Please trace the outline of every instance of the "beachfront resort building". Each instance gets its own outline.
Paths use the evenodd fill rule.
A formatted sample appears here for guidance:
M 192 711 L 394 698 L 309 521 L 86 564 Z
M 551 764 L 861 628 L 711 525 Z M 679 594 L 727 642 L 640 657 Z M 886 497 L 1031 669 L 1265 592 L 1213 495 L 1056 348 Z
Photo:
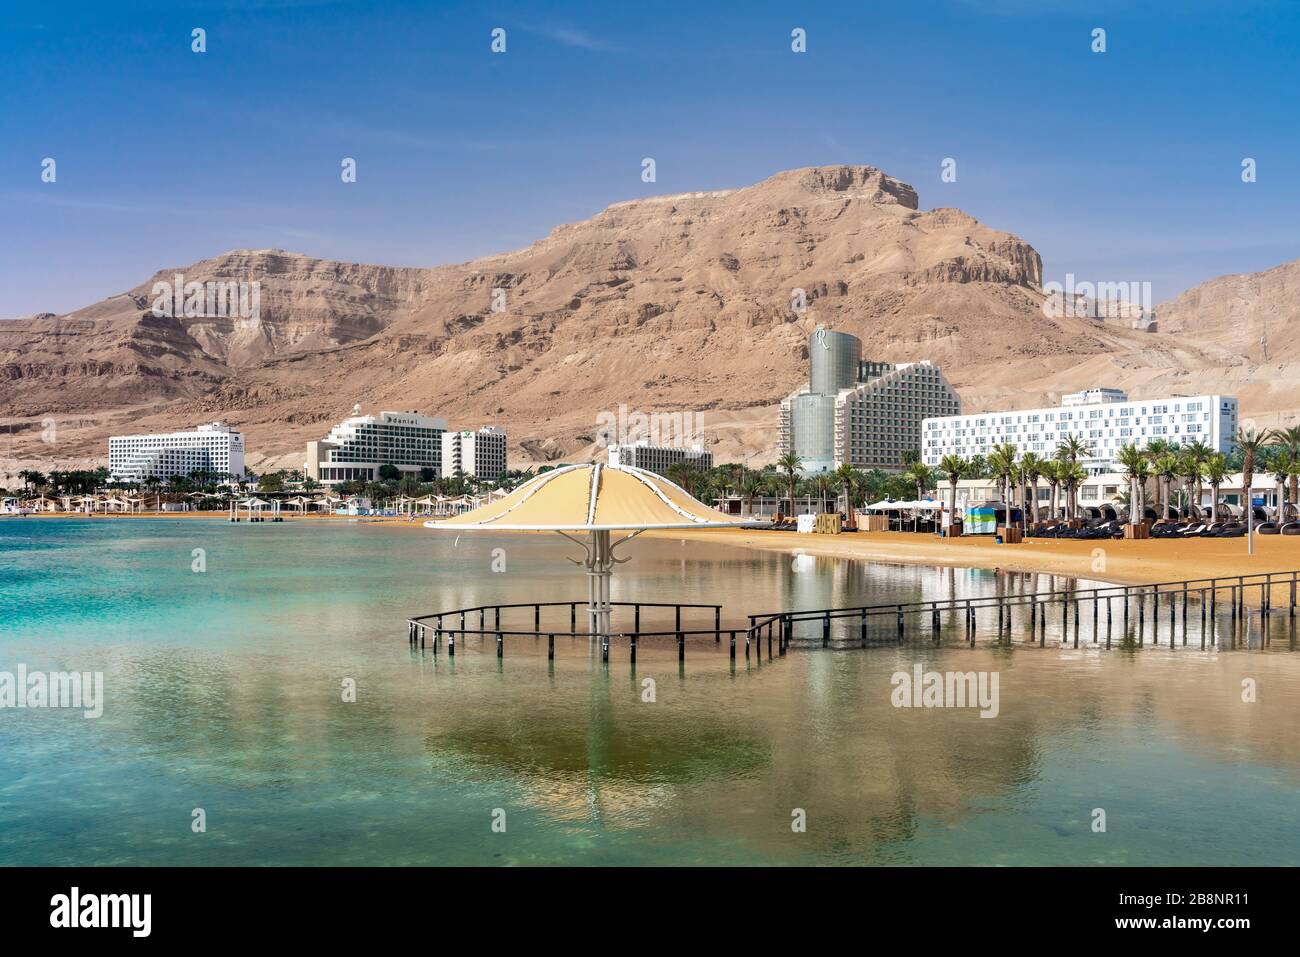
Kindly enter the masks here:
M 1092 453 L 1080 463 L 1090 475 L 1117 471 L 1116 459 L 1122 447 L 1130 443 L 1142 448 L 1157 438 L 1174 445 L 1200 441 L 1215 451 L 1232 452 L 1238 425 L 1238 405 L 1235 397 L 1218 395 L 1175 396 L 1167 398 L 1130 400 L 1122 390 L 1092 389 L 1063 396 L 1059 406 L 1009 412 L 992 412 L 927 418 L 923 424 L 922 460 L 934 468 L 946 454 L 956 454 L 968 460 L 978 455 L 987 458 L 996 446 L 1009 442 L 1020 456 L 1030 451 L 1045 459 L 1053 456 L 1059 444 L 1073 434 L 1085 443 Z
M 442 439 L 442 473 L 443 478 L 458 477 L 471 477 L 486 481 L 496 481 L 507 469 L 507 440 L 505 432 L 497 426 L 486 426 L 476 431 L 464 430 L 443 433 Z
M 188 476 L 194 472 L 208 473 L 224 479 L 229 476 L 242 477 L 245 472 L 244 458 L 245 448 L 243 435 L 220 422 L 214 422 L 190 431 L 114 436 L 109 438 L 109 468 L 111 480 L 115 482 L 139 483 L 151 478 L 165 481 L 174 476 Z
M 810 381 L 782 400 L 779 416 L 778 451 L 799 455 L 803 474 L 830 472 L 845 462 L 859 469 L 903 470 L 906 454 L 920 451 L 922 421 L 928 417 L 959 414 L 960 398 L 937 367 L 927 361 L 896 364 L 862 360 L 860 339 L 818 326 L 809 338 Z
M 307 442 L 307 454 L 304 470 L 307 476 L 326 486 L 355 480 L 372 481 L 379 479 L 380 466 L 393 465 L 402 472 L 432 478 L 442 474 L 443 438 L 447 430 L 447 420 L 434 418 L 415 412 L 382 411 L 377 415 L 361 415 L 357 405 L 353 416 L 336 425 L 324 440 Z
M 673 447 L 652 445 L 646 440 L 630 443 L 608 445 L 608 463 L 612 466 L 629 466 L 649 471 L 667 477 L 670 469 L 681 462 L 702 470 L 712 469 L 714 456 L 701 446 Z

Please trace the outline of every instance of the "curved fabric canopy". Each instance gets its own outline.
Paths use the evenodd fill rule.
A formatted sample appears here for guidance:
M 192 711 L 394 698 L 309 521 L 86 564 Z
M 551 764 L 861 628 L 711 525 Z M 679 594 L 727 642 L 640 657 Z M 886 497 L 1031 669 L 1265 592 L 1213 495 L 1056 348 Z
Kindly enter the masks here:
M 740 520 L 704 505 L 679 486 L 653 472 L 622 465 L 584 464 L 561 467 L 538 475 L 503 498 L 444 521 L 425 523 L 426 527 L 459 531 L 472 530 L 594 531 L 668 529 L 711 527 L 746 527 L 763 523 L 751 520 Z

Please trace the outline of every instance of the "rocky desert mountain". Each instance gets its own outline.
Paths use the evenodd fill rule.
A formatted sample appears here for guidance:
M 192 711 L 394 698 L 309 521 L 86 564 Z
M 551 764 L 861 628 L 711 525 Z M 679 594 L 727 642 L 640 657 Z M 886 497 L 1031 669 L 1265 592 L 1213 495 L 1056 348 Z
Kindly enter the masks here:
M 1158 332 L 1140 331 L 1124 323 L 1044 315 L 1040 255 L 1027 243 L 950 207 L 920 211 L 916 190 L 867 165 L 785 171 L 749 188 L 618 202 L 586 221 L 562 226 L 526 249 L 445 267 L 396 268 L 319 260 L 278 250 L 235 251 L 193 264 L 167 268 L 123 294 L 73 312 L 0 322 L 0 473 L 25 464 L 73 468 L 105 459 L 108 434 L 178 428 L 223 418 L 246 432 L 252 468 L 301 467 L 304 446 L 361 403 L 366 411 L 413 409 L 448 418 L 454 428 L 500 423 L 509 431 L 511 464 L 595 456 L 597 416 L 618 410 L 702 412 L 706 436 L 720 460 L 770 460 L 777 402 L 807 375 L 806 335 L 819 322 L 861 336 L 868 356 L 896 362 L 928 358 L 940 365 L 971 411 L 1053 402 L 1060 393 L 1094 385 L 1121 387 L 1136 395 L 1220 390 L 1241 396 L 1244 416 L 1265 423 L 1300 412 L 1300 348 L 1286 333 L 1300 303 L 1300 262 L 1255 275 L 1212 280 L 1157 308 Z M 154 282 L 171 282 L 179 272 L 187 282 L 260 282 L 260 318 L 157 318 L 152 312 Z M 806 309 L 792 309 L 793 290 L 806 291 Z

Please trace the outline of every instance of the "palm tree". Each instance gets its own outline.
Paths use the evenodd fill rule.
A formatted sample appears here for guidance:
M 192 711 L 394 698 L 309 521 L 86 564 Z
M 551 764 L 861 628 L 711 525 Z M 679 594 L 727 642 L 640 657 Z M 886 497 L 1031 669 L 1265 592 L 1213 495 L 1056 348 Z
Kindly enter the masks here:
M 743 500 L 743 508 L 745 517 L 752 517 L 753 509 L 753 500 L 756 496 L 761 494 L 768 484 L 763 475 L 755 472 L 747 472 L 740 480 L 738 488 Z
M 1005 515 L 1004 525 L 1008 527 L 1011 523 L 1011 510 L 1012 506 L 1010 491 L 1011 476 L 1016 467 L 1016 447 L 1010 443 L 1004 443 L 995 447 L 988 457 L 988 466 L 999 482 L 1000 493 L 1003 500 Z
M 855 526 L 853 504 L 853 489 L 859 480 L 858 474 L 851 464 L 844 462 L 832 474 L 832 479 L 839 483 L 845 500 L 846 527 L 852 530 Z
M 1276 487 L 1276 499 L 1277 503 L 1276 516 L 1279 523 L 1284 521 L 1289 502 L 1287 485 L 1289 472 L 1293 460 L 1283 447 L 1275 446 L 1275 453 L 1270 457 L 1269 465 Z
M 1055 454 L 1057 460 L 1066 463 L 1069 467 L 1061 478 L 1066 488 L 1067 500 L 1067 518 L 1073 520 L 1076 514 L 1077 498 L 1075 493 L 1079 480 L 1078 475 L 1081 470 L 1078 467 L 1079 459 L 1092 456 L 1092 448 L 1077 435 L 1071 434 L 1058 444 Z
M 904 473 L 905 477 L 915 484 L 917 492 L 917 502 L 923 498 L 926 491 L 936 486 L 936 477 L 934 471 L 919 460 L 914 460 L 907 468 Z M 919 529 L 919 508 L 914 521 L 914 530 Z
M 1248 539 L 1248 549 L 1253 553 L 1253 518 L 1252 489 L 1256 456 L 1261 454 L 1273 435 L 1268 429 L 1258 432 L 1252 428 L 1239 428 L 1236 438 L 1236 445 L 1242 456 L 1242 479 L 1244 507 L 1247 519 Z
M 792 452 L 781 454 L 776 461 L 776 468 L 785 473 L 789 497 L 790 516 L 793 517 L 795 510 L 795 492 L 797 475 L 802 465 L 801 457 Z
M 30 490 L 34 489 L 38 490 L 46 485 L 46 478 L 40 471 L 34 470 L 19 470 L 18 477 L 23 481 L 25 490 Z
M 1145 504 L 1145 483 L 1150 474 L 1150 464 L 1145 452 L 1137 448 L 1136 444 L 1130 443 L 1121 447 L 1116 460 L 1129 480 L 1128 508 L 1130 525 L 1140 524 L 1144 518 Z
M 1056 462 L 1051 460 L 1044 460 L 1041 468 L 1043 478 L 1048 482 L 1050 491 L 1050 516 L 1053 521 L 1058 520 L 1058 488 L 1063 470 L 1063 463 Z
M 1300 457 L 1295 457 L 1287 453 L 1285 461 L 1285 472 L 1290 489 L 1294 489 L 1300 477 Z M 1291 492 L 1289 496 L 1289 513 L 1300 515 L 1300 504 Z M 1284 512 L 1279 521 L 1286 521 L 1288 517 Z
M 1020 466 L 1023 479 L 1027 484 L 1031 493 L 1029 500 L 1030 518 L 1030 523 L 1034 525 L 1038 523 L 1037 487 L 1038 481 L 1043 476 L 1047 462 L 1033 452 L 1027 452 L 1022 456 Z
M 970 467 L 970 463 L 959 455 L 949 454 L 943 457 L 939 464 L 940 471 L 946 474 L 950 487 L 950 505 L 949 510 L 951 522 L 956 523 L 956 498 L 958 482 L 964 472 Z
M 812 492 L 817 496 L 818 504 L 818 512 L 824 511 L 826 502 L 832 498 L 832 493 L 835 488 L 835 480 L 831 474 L 823 472 L 815 474 L 810 482 Z
M 1021 519 L 1019 524 L 1023 527 L 1025 516 L 1025 483 L 1022 463 L 1014 463 L 1008 479 L 1014 501 L 1021 509 Z
M 1184 480 L 1192 508 L 1192 517 L 1197 519 L 1201 518 L 1201 486 L 1203 467 L 1212 450 L 1199 440 L 1184 445 L 1178 452 L 1179 464 L 1179 474 Z
M 1219 452 L 1212 452 L 1206 459 L 1201 468 L 1201 473 L 1206 481 L 1210 483 L 1212 495 L 1212 503 L 1210 520 L 1214 521 L 1217 517 L 1217 508 L 1219 500 L 1219 491 L 1222 484 L 1231 473 L 1229 458 L 1226 454 Z
M 1167 451 L 1150 460 L 1151 464 L 1151 469 L 1158 478 L 1158 488 L 1161 494 L 1161 502 L 1158 507 L 1158 513 L 1161 518 L 1167 517 L 1170 503 L 1173 479 L 1179 475 L 1182 463 L 1179 457 L 1171 451 Z
M 1300 426 L 1291 426 L 1286 428 L 1276 430 L 1273 435 L 1274 442 L 1286 450 L 1287 456 L 1290 463 L 1300 463 Z M 1293 506 L 1300 505 L 1300 469 L 1288 472 L 1289 486 L 1289 501 Z
M 1079 486 L 1089 477 L 1086 469 L 1080 464 L 1072 464 L 1068 462 L 1057 462 L 1059 479 L 1063 487 L 1068 490 L 1071 496 L 1072 510 L 1076 518 L 1078 513 L 1077 492 Z

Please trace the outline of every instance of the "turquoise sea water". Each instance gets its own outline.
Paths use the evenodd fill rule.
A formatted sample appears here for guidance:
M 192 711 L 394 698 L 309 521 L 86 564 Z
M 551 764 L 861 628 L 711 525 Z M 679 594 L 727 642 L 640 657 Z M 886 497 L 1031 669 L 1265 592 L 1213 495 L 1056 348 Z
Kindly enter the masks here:
M 557 639 L 557 660 L 549 667 L 543 643 L 517 639 L 499 664 L 492 643 L 464 642 L 454 660 L 407 646 L 406 615 L 488 602 L 582 598 L 586 581 L 564 558 L 578 550 L 553 536 L 472 537 L 353 523 L 8 519 L 0 522 L 0 669 L 102 671 L 106 688 L 102 718 L 59 709 L 0 709 L 0 862 L 7 864 L 1297 864 L 1300 839 L 1292 822 L 1300 776 L 1300 661 L 1284 614 L 1267 650 L 1186 649 L 1005 646 L 915 643 L 867 649 L 794 648 L 783 660 L 728 664 L 724 645 L 692 641 L 681 669 L 673 646 L 642 645 L 635 671 L 617 644 L 606 668 L 583 639 Z M 1050 587 L 1047 576 L 998 577 L 991 571 L 885 566 L 638 539 L 615 575 L 615 600 L 722 602 L 725 620 L 740 623 L 747 613 Z M 997 671 L 1001 686 L 999 716 L 983 720 L 975 710 L 893 708 L 890 677 L 921 662 L 925 670 Z M 1254 681 L 1256 701 L 1242 701 L 1242 679 Z M 1106 832 L 1093 832 L 1094 809 L 1105 810 Z M 191 830 L 195 808 L 206 814 L 206 832 Z M 343 701 L 345 681 L 355 682 L 356 702 Z M 791 830 L 799 810 L 807 831 Z

